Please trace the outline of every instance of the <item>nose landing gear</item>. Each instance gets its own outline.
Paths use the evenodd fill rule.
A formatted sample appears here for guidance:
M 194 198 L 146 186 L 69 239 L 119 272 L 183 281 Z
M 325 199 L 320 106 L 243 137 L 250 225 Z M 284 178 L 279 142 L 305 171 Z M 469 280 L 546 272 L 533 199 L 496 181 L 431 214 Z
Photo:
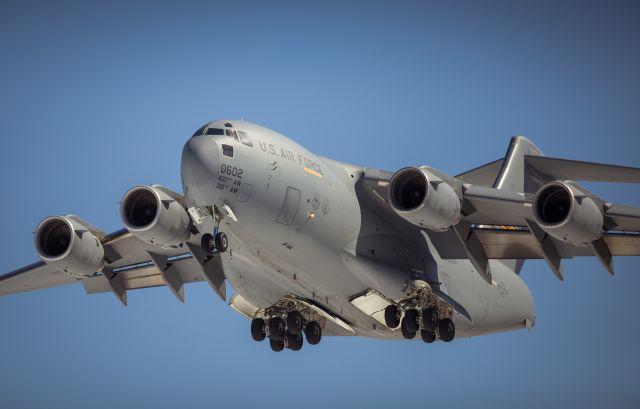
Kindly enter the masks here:
M 228 239 L 225 233 L 219 232 L 214 231 L 215 236 L 211 234 L 207 233 L 202 236 L 201 240 L 201 244 L 202 248 L 206 253 L 210 255 L 227 251 L 228 247 Z

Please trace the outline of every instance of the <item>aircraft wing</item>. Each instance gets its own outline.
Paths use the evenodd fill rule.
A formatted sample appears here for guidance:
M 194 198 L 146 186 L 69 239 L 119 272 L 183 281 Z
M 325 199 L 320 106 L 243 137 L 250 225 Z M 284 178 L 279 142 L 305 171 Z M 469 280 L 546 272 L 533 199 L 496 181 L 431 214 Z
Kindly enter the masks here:
M 576 161 L 530 155 L 521 155 L 519 191 L 496 187 L 505 168 L 514 167 L 514 160 L 508 156 L 503 160 L 497 160 L 449 179 L 449 183 L 457 189 L 460 195 L 462 219 L 458 224 L 443 232 L 424 230 L 442 259 L 469 259 L 484 277 L 491 279 L 487 259 L 544 259 L 558 278 L 563 279 L 561 260 L 581 256 L 595 256 L 609 272 L 613 273 L 613 256 L 640 256 L 640 208 L 611 204 L 582 189 L 584 196 L 592 199 L 600 205 L 605 213 L 601 238 L 586 246 L 580 246 L 556 239 L 542 230 L 534 220 L 533 201 L 537 188 L 549 182 L 571 178 L 575 180 L 640 183 L 640 169 L 628 167 Z M 403 220 L 405 228 L 418 228 L 404 221 L 393 209 L 388 198 L 388 189 L 393 173 L 372 169 L 365 169 L 362 180 L 361 197 L 388 219 Z
M 223 271 L 219 256 L 207 257 L 203 254 L 198 244 L 189 242 L 185 246 L 173 249 L 162 249 L 145 243 L 124 229 L 102 237 L 101 242 L 105 250 L 105 267 L 102 272 L 96 272 L 86 276 L 65 274 L 42 262 L 38 262 L 4 275 L 0 276 L 0 296 L 76 283 L 82 283 L 87 293 L 113 292 L 122 303 L 126 305 L 126 292 L 130 290 L 161 286 L 167 286 L 180 301 L 184 301 L 183 285 L 192 282 L 207 281 L 219 296 L 224 300 L 226 296 Z

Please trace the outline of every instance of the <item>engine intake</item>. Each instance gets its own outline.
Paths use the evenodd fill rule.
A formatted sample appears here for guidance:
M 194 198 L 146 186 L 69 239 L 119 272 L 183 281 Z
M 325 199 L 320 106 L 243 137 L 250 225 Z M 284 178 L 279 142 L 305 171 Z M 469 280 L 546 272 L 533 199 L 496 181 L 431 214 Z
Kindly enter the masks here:
M 88 275 L 101 270 L 104 265 L 104 249 L 101 243 L 88 228 L 74 216 L 54 216 L 46 218 L 37 226 L 34 236 L 36 251 L 40 258 L 47 264 L 62 272 L 77 275 Z
M 131 189 L 125 194 L 121 202 L 120 210 L 121 218 L 127 230 L 144 242 L 160 247 L 169 248 L 179 246 L 188 240 L 191 234 L 191 219 L 186 210 L 178 200 L 179 195 L 165 187 L 158 185 L 138 186 Z
M 458 223 L 460 219 L 460 199 L 451 186 L 426 167 L 416 168 L 411 167 L 402 169 L 395 173 L 390 182 L 389 189 L 389 200 L 394 211 L 406 220 L 415 225 L 437 231 L 443 231 Z
M 535 195 L 533 203 L 534 215 L 537 223 L 543 230 L 556 239 L 579 246 L 585 246 L 601 237 L 604 219 L 603 211 L 597 203 L 573 184 L 566 182 L 555 181 L 542 186 Z

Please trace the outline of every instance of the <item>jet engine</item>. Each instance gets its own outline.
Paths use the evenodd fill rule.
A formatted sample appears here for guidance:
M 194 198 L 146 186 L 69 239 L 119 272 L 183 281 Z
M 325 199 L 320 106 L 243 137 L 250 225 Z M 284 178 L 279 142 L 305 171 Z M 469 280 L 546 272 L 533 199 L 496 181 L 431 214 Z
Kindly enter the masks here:
M 601 207 L 591 198 L 571 183 L 555 181 L 546 184 L 539 189 L 534 198 L 533 205 L 533 210 L 536 221 L 543 230 L 556 239 L 579 246 L 585 246 L 601 237 L 604 219 Z
M 39 256 L 44 262 L 57 270 L 68 274 L 85 276 L 101 270 L 104 265 L 104 248 L 96 236 L 81 222 L 75 216 L 53 216 L 45 219 L 37 226 L 34 236 L 36 250 Z
M 436 231 L 443 231 L 458 223 L 461 217 L 460 211 L 461 207 L 460 199 L 452 187 L 428 168 L 424 167 L 418 168 L 409 167 L 402 169 L 395 173 L 390 182 L 389 189 L 389 200 L 394 211 L 410 223 Z
M 128 231 L 141 240 L 153 245 L 164 248 L 170 248 L 179 246 L 188 240 L 191 234 L 192 222 L 190 217 L 182 204 L 178 201 L 179 195 L 165 187 L 158 185 L 138 186 L 131 189 L 125 194 L 121 202 L 120 209 L 121 218 Z

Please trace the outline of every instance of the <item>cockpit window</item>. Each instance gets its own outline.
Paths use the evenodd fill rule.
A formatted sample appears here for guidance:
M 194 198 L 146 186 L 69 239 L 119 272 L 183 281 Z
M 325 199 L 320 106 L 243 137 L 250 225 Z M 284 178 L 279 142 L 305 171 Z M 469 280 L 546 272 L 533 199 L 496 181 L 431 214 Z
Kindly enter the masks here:
M 250 147 L 253 147 L 253 145 L 249 136 L 246 132 L 241 131 L 237 131 L 238 137 L 239 135 L 240 142 Z
M 235 140 L 239 142 L 239 140 L 235 130 L 229 129 L 225 129 L 226 136 L 232 137 Z
M 207 126 L 208 125 L 204 125 L 195 132 L 192 137 L 198 136 L 203 134 L 204 131 Z
M 224 130 L 219 128 L 208 128 L 206 131 L 206 135 L 224 135 Z

